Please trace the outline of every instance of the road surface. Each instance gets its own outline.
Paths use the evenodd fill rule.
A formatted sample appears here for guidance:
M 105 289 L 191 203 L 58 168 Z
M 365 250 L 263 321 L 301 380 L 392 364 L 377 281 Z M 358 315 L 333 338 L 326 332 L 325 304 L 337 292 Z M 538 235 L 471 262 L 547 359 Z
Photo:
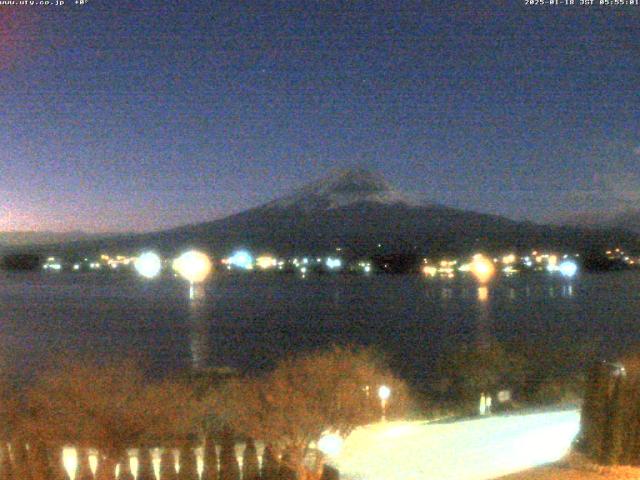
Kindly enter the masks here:
M 339 469 L 343 480 L 483 480 L 495 478 L 560 459 L 567 451 L 579 428 L 579 411 L 566 411 L 492 417 L 448 423 L 408 422 L 392 422 L 375 424 L 354 431 L 346 440 L 332 461 Z

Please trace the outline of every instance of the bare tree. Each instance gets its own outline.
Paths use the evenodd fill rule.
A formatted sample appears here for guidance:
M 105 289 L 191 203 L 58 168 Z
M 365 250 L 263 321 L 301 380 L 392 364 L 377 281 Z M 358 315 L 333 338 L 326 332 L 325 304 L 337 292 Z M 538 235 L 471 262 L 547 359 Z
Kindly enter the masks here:
M 282 453 L 288 467 L 297 473 L 300 478 L 310 474 L 310 469 L 318 477 L 322 467 L 322 456 L 318 454 L 316 465 L 305 466 L 311 444 L 318 441 L 325 432 L 330 431 L 343 435 L 349 434 L 355 427 L 378 420 L 381 415 L 380 401 L 377 396 L 377 388 L 382 385 L 388 385 L 393 393 L 387 414 L 393 416 L 403 412 L 407 405 L 407 388 L 403 382 L 394 377 L 371 350 L 340 347 L 334 347 L 327 351 L 320 351 L 289 358 L 279 362 L 271 373 L 259 378 L 232 380 L 211 395 L 210 402 L 215 412 L 238 432 L 263 441 Z
M 525 383 L 525 360 L 515 353 L 508 352 L 499 344 L 494 342 L 482 349 L 474 345 L 465 345 L 442 356 L 437 365 L 437 369 L 442 381 L 442 390 L 446 392 L 449 398 L 454 398 L 459 404 L 465 404 L 473 409 L 481 393 L 492 393 L 502 388 L 519 388 Z
M 63 362 L 40 375 L 34 384 L 27 392 L 28 413 L 19 425 L 28 438 L 36 439 L 46 445 L 58 448 L 65 444 L 96 448 L 100 451 L 100 470 L 110 476 L 119 460 L 123 458 L 127 448 L 160 443 L 164 441 L 175 442 L 185 441 L 189 434 L 197 430 L 197 422 L 201 411 L 195 398 L 187 385 L 180 382 L 168 380 L 158 383 L 150 383 L 137 365 L 128 361 L 115 362 L 105 365 L 95 362 L 86 361 L 82 362 Z

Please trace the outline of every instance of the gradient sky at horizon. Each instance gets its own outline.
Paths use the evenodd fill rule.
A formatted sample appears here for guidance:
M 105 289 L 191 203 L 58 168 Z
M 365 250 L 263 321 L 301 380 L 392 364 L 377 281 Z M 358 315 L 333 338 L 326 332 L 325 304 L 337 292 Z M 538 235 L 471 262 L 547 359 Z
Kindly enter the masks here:
M 640 207 L 640 26 L 640 7 L 525 7 L 521 1 L 458 2 L 436 7 L 427 2 L 374 2 L 290 1 L 268 7 L 255 2 L 112 2 L 92 0 L 82 7 L 60 7 L 0 7 L 0 230 L 75 230 L 98 231 L 150 230 L 218 218 L 270 200 L 338 168 L 361 166 L 380 172 L 397 188 L 452 206 L 541 222 L 577 212 L 597 213 Z

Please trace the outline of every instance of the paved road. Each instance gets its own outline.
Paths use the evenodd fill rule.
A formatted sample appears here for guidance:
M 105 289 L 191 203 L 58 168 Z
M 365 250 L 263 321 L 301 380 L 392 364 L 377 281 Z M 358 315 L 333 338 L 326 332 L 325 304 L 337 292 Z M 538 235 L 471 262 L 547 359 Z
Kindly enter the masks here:
M 481 480 L 491 479 L 557 460 L 565 454 L 579 427 L 579 411 L 573 410 L 519 415 L 501 416 L 450 423 L 398 422 L 371 425 L 355 431 L 346 440 L 339 454 L 333 459 L 345 480 Z

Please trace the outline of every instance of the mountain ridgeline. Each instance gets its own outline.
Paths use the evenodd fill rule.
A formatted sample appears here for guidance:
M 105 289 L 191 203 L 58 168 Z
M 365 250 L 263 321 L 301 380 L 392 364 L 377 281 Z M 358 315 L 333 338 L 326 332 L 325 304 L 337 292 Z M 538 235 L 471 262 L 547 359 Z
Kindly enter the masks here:
M 550 248 L 579 252 L 600 251 L 618 244 L 632 249 L 640 246 L 640 234 L 620 229 L 605 229 L 553 226 L 514 221 L 504 217 L 461 210 L 427 202 L 395 190 L 379 175 L 360 170 L 347 170 L 310 184 L 287 196 L 257 207 L 219 220 L 150 233 L 112 236 L 107 238 L 31 247 L 30 250 L 50 254 L 75 253 L 85 255 L 103 251 L 136 253 L 143 249 L 155 249 L 167 255 L 174 254 L 186 248 L 201 248 L 215 255 L 225 255 L 240 247 L 248 248 L 257 253 L 268 252 L 279 255 L 322 254 L 341 248 L 345 255 L 357 256 L 389 253 L 444 254 L 465 253 L 478 250 L 495 251 L 514 249 L 523 251 L 535 248 Z

